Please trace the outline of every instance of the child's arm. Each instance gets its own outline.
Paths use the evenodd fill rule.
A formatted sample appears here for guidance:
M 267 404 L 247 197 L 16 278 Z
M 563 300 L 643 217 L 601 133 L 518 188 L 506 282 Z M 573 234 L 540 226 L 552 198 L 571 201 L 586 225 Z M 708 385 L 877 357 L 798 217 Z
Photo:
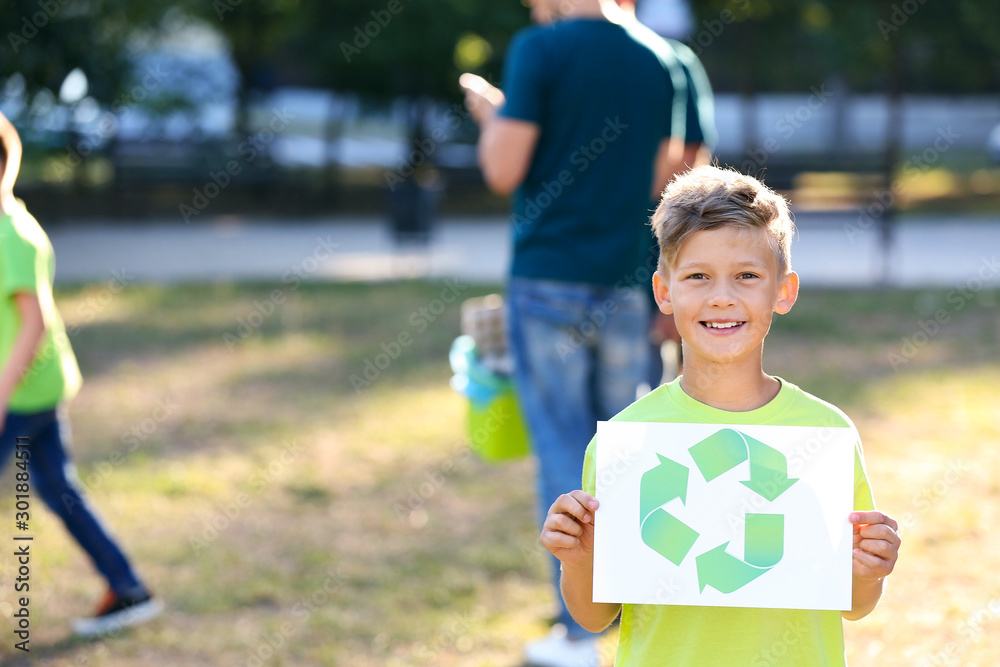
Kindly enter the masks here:
M 881 511 L 853 512 L 849 518 L 854 527 L 854 537 L 852 602 L 852 610 L 842 613 L 843 618 L 850 620 L 857 620 L 869 614 L 876 606 L 882 594 L 885 576 L 891 573 L 897 560 L 901 541 L 897 533 L 898 525 L 896 521 Z
M 17 204 L 13 194 L 13 187 L 18 175 L 21 159 L 22 148 L 19 136 L 15 128 L 4 115 L 0 112 L 0 140 L 6 150 L 6 161 L 0 160 L 3 167 L 3 172 L 0 176 L 0 212 L 10 214 L 17 209 Z
M 21 326 L 6 364 L 0 371 L 0 432 L 2 432 L 8 404 L 10 397 L 25 373 L 29 369 L 45 331 L 45 324 L 37 295 L 31 292 L 17 292 L 13 297 L 21 318 Z
M 621 608 L 620 604 L 593 602 L 593 559 L 594 513 L 600 505 L 595 498 L 580 489 L 559 497 L 549 510 L 541 534 L 541 543 L 562 562 L 561 589 L 567 607 L 575 620 L 583 627 L 592 632 L 600 632 L 613 622 Z

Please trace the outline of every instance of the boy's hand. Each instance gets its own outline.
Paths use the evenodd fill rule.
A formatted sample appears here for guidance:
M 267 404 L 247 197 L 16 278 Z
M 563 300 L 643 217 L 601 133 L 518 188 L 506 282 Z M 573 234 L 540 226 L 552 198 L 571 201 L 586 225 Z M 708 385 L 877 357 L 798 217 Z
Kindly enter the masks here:
M 550 508 L 544 523 L 540 537 L 542 545 L 561 561 L 568 564 L 585 563 L 593 558 L 594 513 L 599 507 L 598 500 L 581 490 L 575 490 L 570 493 L 561 495 Z
M 875 580 L 880 579 L 891 573 L 897 560 L 901 541 L 897 533 L 898 525 L 896 521 L 886 514 L 876 511 L 851 513 L 849 519 L 853 526 L 853 575 L 856 579 Z

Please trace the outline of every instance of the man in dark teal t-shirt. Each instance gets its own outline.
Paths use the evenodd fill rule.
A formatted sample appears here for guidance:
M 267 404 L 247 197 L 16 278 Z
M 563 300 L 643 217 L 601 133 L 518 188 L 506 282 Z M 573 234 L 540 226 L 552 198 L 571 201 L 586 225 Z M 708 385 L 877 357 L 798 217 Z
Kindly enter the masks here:
M 655 263 L 647 264 L 650 207 L 680 161 L 686 127 L 687 81 L 673 50 L 662 39 L 627 15 L 611 0 L 531 0 L 533 14 L 540 25 L 518 32 L 507 49 L 502 91 L 469 74 L 460 79 L 472 115 L 480 125 L 479 159 L 487 185 L 498 194 L 512 194 L 513 256 L 507 294 L 510 341 L 518 393 L 539 462 L 539 507 L 542 515 L 560 493 L 579 485 L 584 453 L 599 420 L 606 420 L 631 403 L 648 370 L 649 284 Z M 559 630 L 526 650 L 528 661 L 538 665 L 595 664 L 594 639 L 560 606 Z

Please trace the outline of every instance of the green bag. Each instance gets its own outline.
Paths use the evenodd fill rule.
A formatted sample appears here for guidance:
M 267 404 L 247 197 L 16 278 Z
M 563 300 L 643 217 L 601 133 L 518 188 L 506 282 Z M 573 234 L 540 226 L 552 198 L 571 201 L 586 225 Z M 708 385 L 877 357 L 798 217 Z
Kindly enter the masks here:
M 470 336 L 464 335 L 455 339 L 448 356 L 454 374 L 450 385 L 468 398 L 468 411 L 467 428 L 473 450 L 486 462 L 499 462 L 524 457 L 530 453 L 529 439 L 518 403 L 513 383 L 509 376 L 498 374 L 485 367 L 479 362 L 475 340 Z

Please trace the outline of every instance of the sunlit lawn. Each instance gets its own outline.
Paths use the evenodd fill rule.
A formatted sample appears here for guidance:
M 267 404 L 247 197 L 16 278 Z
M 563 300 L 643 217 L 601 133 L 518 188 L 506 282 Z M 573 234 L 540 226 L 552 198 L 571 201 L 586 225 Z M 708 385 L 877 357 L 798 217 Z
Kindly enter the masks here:
M 461 286 L 457 302 L 441 282 L 388 285 L 132 287 L 108 300 L 95 288 L 61 291 L 59 303 L 67 323 L 81 327 L 72 339 L 87 381 L 71 410 L 80 477 L 150 582 L 168 604 L 163 619 L 101 643 L 74 640 L 67 631 L 69 618 L 86 613 L 102 593 L 101 581 L 55 520 L 40 509 L 32 514 L 31 662 L 14 651 L 9 619 L 0 620 L 0 656 L 4 665 L 519 665 L 522 643 L 545 633 L 553 607 L 544 561 L 537 545 L 531 460 L 493 467 L 471 456 L 463 435 L 464 402 L 448 386 L 447 348 L 458 331 L 458 301 L 489 290 Z M 1000 292 L 979 292 L 960 309 L 941 292 L 804 292 L 798 307 L 775 324 L 766 354 L 768 370 L 841 405 L 861 428 L 877 502 L 904 523 L 904 550 L 882 606 L 864 621 L 846 625 L 851 665 L 993 665 L 1000 654 L 1000 481 Z M 9 466 L 0 481 L 0 538 L 12 552 L 14 480 Z M 14 602 L 11 556 L 1 556 L 0 612 Z M 920 326 L 940 308 L 950 317 L 933 336 L 922 335 Z M 613 633 L 602 645 L 611 662 Z

